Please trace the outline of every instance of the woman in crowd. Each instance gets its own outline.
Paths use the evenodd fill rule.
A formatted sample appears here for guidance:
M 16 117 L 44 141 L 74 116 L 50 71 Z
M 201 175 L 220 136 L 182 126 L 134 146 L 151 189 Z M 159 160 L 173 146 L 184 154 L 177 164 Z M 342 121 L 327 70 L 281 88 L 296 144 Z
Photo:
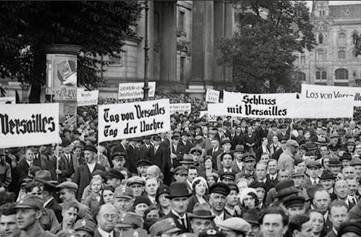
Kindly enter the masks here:
M 109 203 L 113 203 L 114 201 L 114 191 L 115 191 L 114 187 L 107 185 L 108 186 L 104 186 L 103 191 L 101 197 L 101 202 L 102 204 Z
M 312 233 L 313 237 L 322 237 L 326 236 L 326 234 L 325 223 L 323 215 L 320 211 L 316 210 L 311 210 L 309 213 L 310 220 L 312 225 Z
M 89 184 L 90 190 L 90 195 L 88 196 L 84 199 L 83 204 L 84 204 L 89 207 L 92 213 L 95 214 L 97 210 L 100 205 L 102 196 L 102 190 L 103 184 L 102 179 L 98 178 L 93 178 L 90 182 L 90 186 Z
M 259 203 L 256 190 L 252 188 L 247 188 L 241 191 L 239 195 L 240 204 L 242 211 L 242 213 L 248 210 L 254 209 L 258 209 Z
M 200 203 L 198 204 L 203 204 L 208 202 L 208 198 L 206 196 L 208 189 L 207 183 L 205 179 L 202 177 L 198 177 L 193 180 L 192 185 L 193 195 L 189 200 L 187 211 L 188 212 L 192 212 L 195 205 L 195 204 Z

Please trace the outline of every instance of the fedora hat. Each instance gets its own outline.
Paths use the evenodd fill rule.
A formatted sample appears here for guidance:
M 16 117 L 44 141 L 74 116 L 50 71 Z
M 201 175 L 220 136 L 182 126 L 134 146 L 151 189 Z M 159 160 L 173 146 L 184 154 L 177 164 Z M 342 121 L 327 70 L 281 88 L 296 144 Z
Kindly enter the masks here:
M 193 194 L 188 191 L 188 189 L 186 183 L 182 182 L 175 182 L 171 184 L 169 190 L 170 188 L 170 192 L 168 196 L 166 197 L 169 199 L 171 199 L 179 197 L 189 197 Z
M 55 180 L 52 180 L 50 171 L 46 170 L 40 170 L 35 173 L 34 180 L 41 183 L 51 191 L 56 191 L 59 189 L 55 186 L 59 183 Z
M 192 219 L 196 218 L 199 219 L 208 219 L 213 220 L 215 217 L 212 213 L 210 209 L 208 204 L 200 204 L 198 203 L 194 206 L 193 211 L 193 212 L 189 214 L 189 218 Z

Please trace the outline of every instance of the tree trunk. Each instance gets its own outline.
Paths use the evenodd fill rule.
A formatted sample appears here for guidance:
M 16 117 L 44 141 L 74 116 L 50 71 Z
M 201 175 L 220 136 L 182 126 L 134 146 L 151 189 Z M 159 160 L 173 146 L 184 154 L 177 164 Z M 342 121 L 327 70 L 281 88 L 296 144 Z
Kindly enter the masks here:
M 41 86 L 44 82 L 45 80 L 46 62 L 43 47 L 39 46 L 34 46 L 32 50 L 33 54 L 33 67 L 31 79 L 31 89 L 29 97 L 29 103 L 40 103 L 41 90 Z

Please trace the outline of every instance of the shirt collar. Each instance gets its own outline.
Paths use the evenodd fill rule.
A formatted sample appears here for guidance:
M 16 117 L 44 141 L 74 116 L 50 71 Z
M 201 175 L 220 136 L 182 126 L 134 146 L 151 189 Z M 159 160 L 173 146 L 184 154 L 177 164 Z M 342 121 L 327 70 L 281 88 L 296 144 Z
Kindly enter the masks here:
M 98 231 L 102 237 L 113 237 L 114 236 L 113 231 L 111 232 L 107 232 L 103 230 L 99 227 L 98 226 Z
M 181 219 L 186 217 L 186 216 L 184 213 L 183 216 L 181 216 L 176 212 L 172 209 L 171 211 L 177 218 Z

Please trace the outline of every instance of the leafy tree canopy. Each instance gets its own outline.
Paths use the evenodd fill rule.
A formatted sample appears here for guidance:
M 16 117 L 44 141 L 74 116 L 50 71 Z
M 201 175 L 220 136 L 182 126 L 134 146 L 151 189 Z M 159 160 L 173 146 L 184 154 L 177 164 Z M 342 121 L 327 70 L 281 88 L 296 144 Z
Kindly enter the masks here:
M 237 20 L 238 22 L 238 29 L 234 34 L 232 38 L 223 40 L 220 45 L 222 56 L 218 61 L 222 64 L 232 65 L 233 69 L 233 79 L 239 83 L 241 90 L 247 92 L 274 92 L 281 88 L 288 92 L 296 87 L 292 77 L 294 70 L 293 63 L 295 59 L 295 52 L 301 52 L 306 49 L 311 50 L 315 44 L 315 40 L 312 31 L 313 26 L 310 23 L 309 10 L 304 2 L 286 0 L 233 0 L 234 7 L 238 10 Z
M 130 37 L 135 37 L 134 27 L 141 11 L 141 5 L 135 0 L 124 0 L 122 1 L 13 1 L 0 3 L 0 56 L 0 77 L 6 77 L 15 78 L 23 82 L 28 82 L 38 86 L 45 81 L 45 57 L 44 46 L 51 44 L 72 44 L 81 46 L 78 63 L 78 83 L 84 85 L 95 85 L 99 82 L 98 73 L 100 69 L 99 65 L 108 63 L 99 61 L 99 55 L 108 55 L 117 56 L 124 44 L 124 40 Z M 35 95 L 33 99 L 37 100 L 39 96 Z

